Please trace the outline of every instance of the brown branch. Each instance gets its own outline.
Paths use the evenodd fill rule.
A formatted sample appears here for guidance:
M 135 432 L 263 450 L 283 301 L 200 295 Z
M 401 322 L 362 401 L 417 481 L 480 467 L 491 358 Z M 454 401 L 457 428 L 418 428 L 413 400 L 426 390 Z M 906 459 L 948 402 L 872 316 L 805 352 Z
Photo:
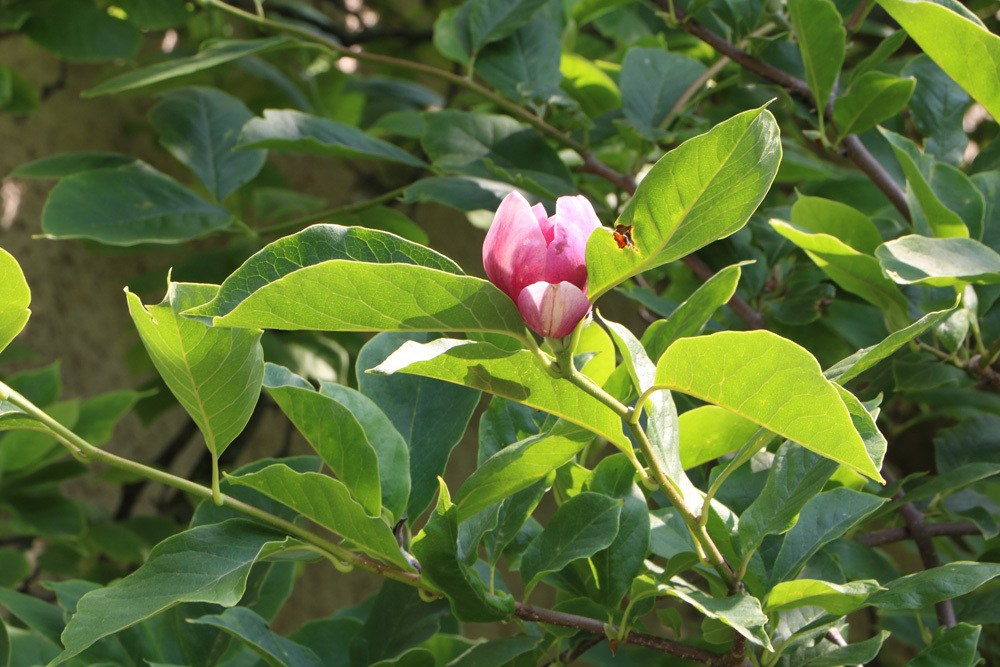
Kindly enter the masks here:
M 793 94 L 813 105 L 814 99 L 807 82 L 758 59 L 701 25 L 685 16 L 681 10 L 676 10 L 677 15 L 683 29 L 704 42 L 745 69 L 781 86 Z M 911 220 L 905 193 L 855 135 L 848 135 L 842 142 L 847 155 L 861 171 L 865 173 L 882 192 L 907 221 Z M 833 128 L 832 104 L 822 111 Z
M 856 541 L 869 547 L 880 546 L 912 538 L 913 537 L 908 526 L 886 529 L 854 537 Z M 925 524 L 925 534 L 930 537 L 948 536 L 953 537 L 969 535 L 981 535 L 980 529 L 972 523 L 964 522 L 951 522 L 949 523 Z
M 923 565 L 927 569 L 939 568 L 941 563 L 923 514 L 914 504 L 905 501 L 905 492 L 901 486 L 893 498 L 902 501 L 899 511 L 916 546 Z M 935 604 L 935 611 L 939 624 L 947 628 L 955 627 L 957 622 L 953 606 L 950 599 L 945 599 Z M 887 483 L 891 484 L 897 481 L 896 476 L 885 465 L 882 470 L 882 474 Z
M 515 615 L 523 620 L 578 629 L 605 636 L 607 631 L 616 632 L 617 628 L 610 626 L 599 620 L 558 611 L 539 608 L 518 602 L 515 608 Z M 689 646 L 663 638 L 633 631 L 628 633 L 623 641 L 634 645 L 646 647 L 707 665 L 725 665 L 726 656 Z

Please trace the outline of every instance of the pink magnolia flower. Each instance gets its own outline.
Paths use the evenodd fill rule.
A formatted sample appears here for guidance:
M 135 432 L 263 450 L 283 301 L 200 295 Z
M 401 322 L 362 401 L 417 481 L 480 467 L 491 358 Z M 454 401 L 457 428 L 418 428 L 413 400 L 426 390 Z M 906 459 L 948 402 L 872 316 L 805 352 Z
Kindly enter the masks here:
M 559 338 L 569 335 L 589 311 L 591 305 L 586 295 L 587 281 L 585 250 L 588 236 L 601 225 L 592 206 L 584 196 L 565 196 L 557 199 L 555 216 L 548 217 L 541 204 L 532 207 L 519 192 L 514 191 L 505 197 L 498 209 L 483 245 L 484 268 L 490 280 L 514 301 L 523 319 L 530 328 L 544 337 Z

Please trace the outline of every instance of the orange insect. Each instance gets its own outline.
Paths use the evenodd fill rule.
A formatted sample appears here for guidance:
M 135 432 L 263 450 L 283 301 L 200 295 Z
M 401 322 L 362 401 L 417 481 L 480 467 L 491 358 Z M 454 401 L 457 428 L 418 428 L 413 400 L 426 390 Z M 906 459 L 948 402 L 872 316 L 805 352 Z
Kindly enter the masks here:
M 632 237 L 632 225 L 627 226 L 619 224 L 614 228 L 613 237 L 619 248 L 624 249 L 625 247 L 634 248 L 635 247 Z

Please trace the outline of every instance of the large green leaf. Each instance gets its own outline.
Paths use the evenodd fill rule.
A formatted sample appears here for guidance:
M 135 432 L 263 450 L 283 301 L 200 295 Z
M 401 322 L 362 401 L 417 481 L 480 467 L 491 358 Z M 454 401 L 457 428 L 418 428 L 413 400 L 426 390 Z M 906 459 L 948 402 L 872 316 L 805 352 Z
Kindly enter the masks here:
M 897 161 L 902 169 L 908 185 L 908 199 L 915 208 L 913 214 L 920 214 L 936 237 L 969 237 L 969 223 L 974 221 L 964 219 L 954 210 L 942 201 L 944 193 L 940 188 L 933 188 L 937 168 L 945 168 L 949 166 L 936 163 L 933 158 L 922 153 L 913 142 L 905 137 L 885 129 L 880 129 L 881 133 L 890 143 Z M 979 216 L 981 225 L 982 213 L 981 206 Z
M 900 24 L 927 55 L 931 58 L 952 78 L 984 106 L 994 118 L 1000 118 L 1000 88 L 995 84 L 1000 78 L 1000 38 L 979 24 L 941 4 L 919 0 L 879 0 L 879 4 Z
M 464 558 L 459 552 L 460 533 L 456 507 L 451 503 L 447 488 L 441 479 L 438 503 L 427 524 L 413 542 L 413 552 L 422 564 L 422 574 L 447 594 L 454 614 L 460 621 L 477 622 L 504 620 L 514 613 L 515 601 L 508 593 L 491 591 L 473 567 L 477 552 L 474 548 Z
M 896 282 L 902 284 L 924 284 L 934 286 L 961 286 L 969 283 L 982 284 L 994 284 L 1000 282 L 1000 254 L 980 242 L 965 238 L 930 238 L 918 235 L 907 235 L 884 244 L 876 250 L 876 256 L 886 274 Z
M 189 620 L 190 623 L 213 626 L 220 629 L 236 638 L 250 648 L 272 667 L 323 667 L 324 662 L 311 650 L 271 631 L 265 619 L 246 607 L 233 607 L 220 614 L 203 616 Z
M 411 492 L 406 512 L 412 522 L 426 510 L 438 488 L 437 477 L 443 474 L 451 451 L 462 438 L 474 410 L 480 400 L 480 392 L 461 386 L 429 378 L 402 374 L 390 376 L 380 376 L 365 372 L 381 363 L 406 341 L 426 342 L 432 339 L 430 334 L 385 332 L 377 335 L 361 349 L 356 362 L 359 389 L 385 413 L 404 439 L 409 449 Z
M 527 23 L 545 2 L 545 0 L 469 0 L 462 5 L 443 11 L 434 25 L 434 44 L 443 55 L 467 66 L 486 45 L 506 39 Z
M 251 568 L 257 560 L 280 549 L 284 537 L 256 524 L 241 520 L 231 520 L 223 523 L 197 527 L 168 538 L 160 543 L 152 550 L 146 563 L 137 570 L 112 585 L 91 591 L 81 598 L 61 637 L 65 649 L 56 662 L 65 662 L 104 637 L 111 635 L 183 602 L 209 602 L 226 606 L 234 606 L 243 595 Z
M 62 179 L 52 190 L 42 212 L 42 230 L 51 238 L 68 239 L 81 238 L 94 240 L 111 245 L 129 246 L 145 243 L 176 243 L 200 237 L 229 226 L 233 216 L 226 210 L 208 202 L 169 177 L 143 165 L 80 172 Z
M 10 175 L 26 179 L 59 179 L 80 172 L 98 169 L 113 168 L 135 163 L 137 158 L 119 153 L 100 151 L 79 151 L 52 155 L 20 165 Z
M 516 186 L 546 197 L 562 194 L 575 194 L 576 190 L 570 173 L 558 155 L 535 130 L 506 116 L 445 110 L 427 115 L 425 132 L 422 138 L 422 146 L 435 166 L 448 172 L 489 179 L 506 181 Z
M 294 509 L 306 517 L 347 540 L 365 552 L 387 563 L 406 569 L 410 567 L 401 552 L 389 524 L 380 516 L 371 516 L 362 505 L 353 498 L 346 485 L 334 478 L 320 473 L 309 472 L 301 473 L 279 463 L 254 472 L 228 478 L 234 483 L 250 487 Z
M 619 224 L 632 226 L 633 247 L 619 248 L 609 231 L 593 233 L 587 243 L 588 295 L 593 300 L 627 278 L 654 267 L 680 258 L 713 241 L 732 234 L 743 226 L 762 200 L 775 176 L 782 156 L 778 128 L 772 115 L 764 109 L 756 109 L 736 115 L 704 134 L 687 141 L 661 158 L 647 174 L 618 220 Z
M 951 599 L 970 592 L 1000 575 L 1000 564 L 959 561 L 899 578 L 886 585 L 885 589 L 872 595 L 868 602 L 881 609 L 890 610 L 918 610 L 946 599 Z
M 511 99 L 519 101 L 546 100 L 559 93 L 560 72 L 559 68 L 560 52 L 559 27 L 549 18 L 537 15 L 508 38 L 487 47 L 477 56 L 475 64 L 476 73 L 485 81 Z
M 863 641 L 843 646 L 834 646 L 826 642 L 817 642 L 812 646 L 804 648 L 789 656 L 791 663 L 805 667 L 842 667 L 846 665 L 863 665 L 872 664 L 876 659 L 886 639 L 892 635 L 889 631 L 881 631 L 875 636 Z M 912 667 L 913 663 L 907 663 Z
M 707 70 L 701 62 L 683 54 L 666 51 L 661 48 L 651 48 L 633 47 L 627 52 L 623 60 L 619 79 L 622 97 L 622 109 L 626 119 L 648 140 L 657 141 L 669 113 L 686 89 Z
M 622 499 L 623 504 L 619 519 L 619 530 L 611 544 L 591 557 L 591 561 L 597 582 L 597 600 L 609 609 L 614 609 L 629 592 L 634 579 L 644 567 L 644 561 L 649 554 L 651 522 L 648 502 L 643 492 L 635 482 L 636 472 L 632 462 L 621 453 L 605 458 L 595 468 L 587 490 Z
M 837 79 L 844 61 L 846 45 L 846 31 L 836 5 L 830 0 L 790 0 L 788 4 L 792 26 L 798 43 L 805 71 L 806 80 L 814 96 L 815 106 L 819 116 L 823 116 L 826 105 Z
M 790 212 L 790 220 L 793 225 L 816 234 L 827 234 L 835 237 L 848 246 L 862 253 L 871 255 L 883 241 L 878 229 L 869 217 L 853 207 L 838 201 L 798 193 Z
M 926 153 L 943 162 L 958 166 L 962 164 L 969 138 L 964 129 L 963 122 L 966 110 L 972 101 L 969 95 L 954 80 L 926 55 L 921 54 L 909 61 L 900 74 L 916 78 L 916 86 L 909 104 L 910 117 L 923 137 L 923 147 Z
M 294 110 L 266 109 L 262 118 L 255 118 L 246 124 L 238 139 L 237 148 L 265 148 L 296 153 L 323 155 L 338 157 L 379 159 L 415 167 L 425 166 L 423 162 L 394 145 L 370 136 L 356 127 L 332 120 Z
M 587 431 L 561 421 L 553 429 L 528 438 L 502 449 L 484 462 L 463 484 L 456 497 L 458 520 L 462 522 L 475 513 L 533 485 L 570 460 L 591 441 L 593 436 Z
M 686 470 L 736 451 L 748 442 L 758 430 L 758 425 L 728 410 L 712 405 L 705 405 L 690 410 L 680 415 L 678 420 L 680 437 L 679 444 L 682 467 Z
M 408 241 L 388 232 L 329 224 L 318 224 L 270 243 L 248 259 L 222 283 L 217 296 L 205 305 L 191 311 L 189 315 L 216 317 L 228 314 L 247 298 L 260 289 L 294 272 L 331 260 L 349 260 L 368 263 L 394 263 L 420 265 L 459 275 L 464 273 L 452 260 L 426 247 Z
M 520 571 L 526 589 L 530 590 L 545 574 L 558 571 L 576 559 L 588 557 L 609 546 L 617 535 L 619 527 L 619 519 L 623 504 L 622 500 L 596 493 L 584 492 L 569 499 L 558 508 L 543 532 L 530 543 L 522 555 Z
M 862 298 L 880 309 L 892 329 L 900 328 L 907 323 L 908 302 L 905 296 L 896 285 L 883 274 L 879 261 L 870 255 L 859 252 L 834 236 L 827 234 L 812 234 L 779 220 L 772 219 L 768 222 L 774 230 L 803 250 L 814 263 L 841 288 Z
M 195 55 L 169 60 L 118 75 L 104 81 L 81 94 L 85 98 L 134 90 L 180 77 L 189 75 L 252 55 L 257 55 L 275 49 L 294 46 L 300 43 L 287 37 L 281 36 L 250 40 L 217 40 L 209 43 L 202 51 Z
M 656 384 L 683 392 L 732 411 L 823 456 L 843 464 L 873 479 L 881 481 L 877 465 L 870 457 L 864 442 L 854 426 L 850 414 L 835 385 L 824 378 L 816 360 L 809 352 L 792 342 L 768 331 L 735 332 L 731 331 L 701 337 L 680 339 L 667 350 L 657 364 Z
M 841 616 L 848 614 L 863 606 L 871 593 L 880 587 L 876 580 L 863 580 L 839 584 L 813 579 L 797 579 L 776 584 L 766 595 L 764 609 L 769 613 L 783 611 L 804 606 L 819 606 L 832 615 Z
M 972 667 L 982 663 L 978 651 L 979 639 L 982 627 L 961 623 L 954 627 L 941 629 L 934 638 L 933 642 L 910 661 L 907 667 L 936 667 L 944 664 L 950 667 Z
M 150 357 L 169 388 L 198 426 L 211 453 L 217 458 L 245 427 L 256 405 L 262 384 L 264 371 L 263 352 L 260 344 L 261 332 L 241 329 L 217 329 L 206 326 L 203 322 L 182 316 L 182 311 L 204 303 L 213 297 L 217 290 L 217 286 L 185 283 L 169 283 L 166 296 L 159 305 L 144 306 L 136 294 L 126 292 L 129 312 Z
M 263 168 L 267 152 L 250 150 L 234 152 L 233 148 L 244 124 L 254 116 L 240 100 L 214 88 L 192 87 L 169 92 L 149 111 L 149 120 L 159 136 L 160 143 L 176 158 L 191 170 L 218 202 L 255 176 Z
M 31 296 L 30 289 L 25 279 L 23 272 L 15 258 L 4 249 L 0 247 L 0 352 L 19 334 L 27 322 L 30 315 L 29 307 Z
M 674 577 L 668 582 L 658 584 L 657 588 L 663 594 L 678 598 L 691 605 L 707 617 L 721 621 L 755 644 L 771 651 L 771 644 L 765 627 L 768 617 L 762 612 L 760 600 L 744 592 L 726 597 L 712 597 L 678 577 Z
M 31 4 L 31 17 L 20 27 L 24 34 L 59 58 L 72 62 L 101 62 L 119 59 L 132 60 L 138 51 L 141 41 L 141 33 L 135 27 L 88 2 L 77 0 L 34 0 Z
M 320 389 L 320 393 L 333 399 L 348 409 L 363 429 L 377 456 L 379 476 L 383 507 L 395 518 L 400 518 L 405 515 L 411 486 L 409 451 L 405 440 L 384 412 L 368 397 L 356 390 L 343 385 L 322 381 Z
M 379 458 L 365 431 L 349 408 L 331 397 L 315 391 L 306 381 L 280 366 L 267 364 L 264 382 L 266 390 L 294 425 L 349 490 L 352 497 L 373 517 L 381 516 L 383 502 L 381 488 Z M 392 510 L 395 517 L 401 512 L 406 499 L 395 495 Z
M 870 71 L 863 74 L 853 81 L 845 94 L 837 97 L 834 102 L 833 118 L 837 128 L 838 140 L 850 134 L 859 134 L 896 115 L 905 109 L 914 91 L 915 81 L 911 78 L 902 78 L 876 71 Z
M 771 581 L 775 583 L 794 578 L 811 557 L 827 544 L 843 535 L 881 506 L 887 499 L 841 487 L 821 493 L 810 500 L 803 508 L 795 524 L 785 537 L 773 567 Z
M 485 391 L 554 414 L 604 437 L 619 447 L 632 447 L 622 431 L 621 421 L 616 413 L 599 401 L 565 381 L 552 377 L 540 366 L 532 353 L 526 350 L 506 351 L 488 343 L 451 339 L 439 339 L 425 344 L 407 342 L 378 366 L 369 370 L 370 373 L 386 375 L 401 372 L 435 378 Z

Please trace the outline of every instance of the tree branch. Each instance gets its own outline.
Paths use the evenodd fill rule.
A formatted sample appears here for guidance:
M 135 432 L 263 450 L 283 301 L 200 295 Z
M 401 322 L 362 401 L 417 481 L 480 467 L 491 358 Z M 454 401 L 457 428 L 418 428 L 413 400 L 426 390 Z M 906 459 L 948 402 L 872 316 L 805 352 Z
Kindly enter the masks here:
M 939 567 L 941 563 L 923 514 L 913 503 L 905 502 L 905 492 L 901 486 L 893 498 L 902 501 L 899 511 L 907 526 L 907 530 L 915 543 L 923 565 L 927 569 Z M 957 622 L 951 599 L 945 599 L 935 604 L 935 611 L 939 624 L 947 628 L 955 627 Z M 887 483 L 891 484 L 897 481 L 896 476 L 885 465 L 882 470 L 882 474 Z
M 701 40 L 745 69 L 779 85 L 810 104 L 815 102 L 807 82 L 758 59 L 686 16 L 680 9 L 676 10 L 682 29 Z M 855 135 L 848 135 L 842 142 L 846 154 L 855 164 L 883 193 L 907 221 L 911 220 L 909 208 L 905 193 Z M 832 104 L 821 112 L 833 128 Z
M 596 619 L 552 610 L 538 608 L 530 605 L 518 602 L 515 608 L 515 616 L 528 621 L 573 628 L 605 636 L 607 632 L 618 632 L 616 628 Z M 632 631 L 623 639 L 627 643 L 652 649 L 708 665 L 724 665 L 725 656 L 693 647 L 667 639 Z
M 880 546 L 912 538 L 913 536 L 908 527 L 897 527 L 874 532 L 862 535 L 854 536 L 856 541 L 869 547 Z M 925 534 L 930 537 L 948 536 L 953 537 L 969 535 L 981 535 L 980 529 L 972 523 L 964 522 L 949 522 L 951 523 L 925 524 Z

